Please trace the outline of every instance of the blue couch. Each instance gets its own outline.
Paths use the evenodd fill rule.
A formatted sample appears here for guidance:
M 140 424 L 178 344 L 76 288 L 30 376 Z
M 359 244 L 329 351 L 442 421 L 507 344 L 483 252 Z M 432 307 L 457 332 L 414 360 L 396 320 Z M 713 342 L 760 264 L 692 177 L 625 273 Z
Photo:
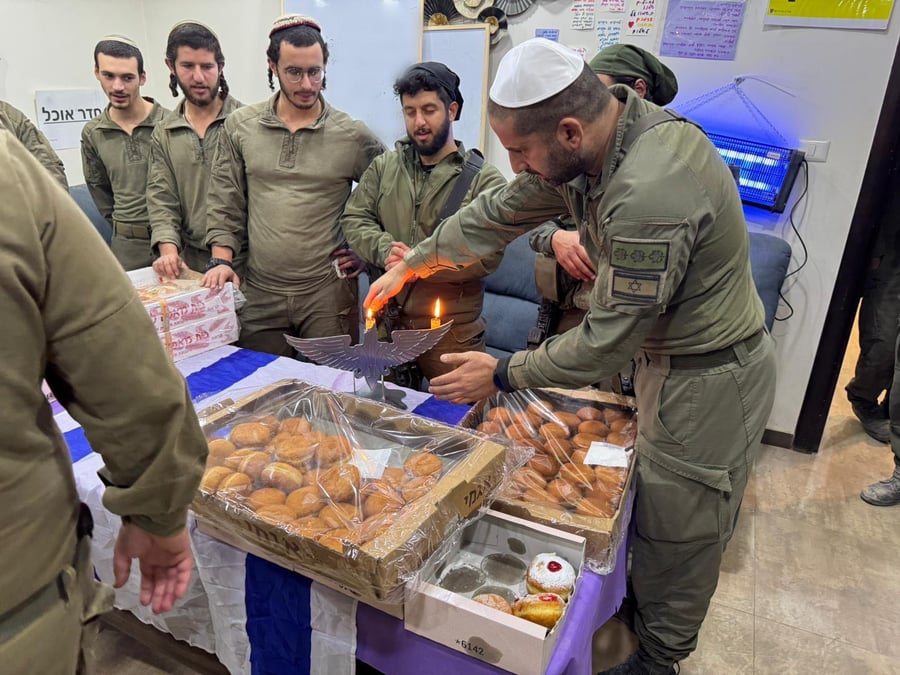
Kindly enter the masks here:
M 507 356 L 516 351 L 525 349 L 528 330 L 535 325 L 541 298 L 536 290 L 534 282 L 534 264 L 535 254 L 528 245 L 528 235 L 520 237 L 507 247 L 502 263 L 494 273 L 486 278 L 486 294 L 483 314 L 487 322 L 486 339 L 489 352 L 498 357 Z M 750 256 L 753 279 L 764 306 L 766 327 L 772 328 L 779 300 L 779 294 L 791 256 L 791 248 L 783 239 L 771 235 L 750 232 Z
M 109 243 L 112 235 L 112 228 L 109 222 L 101 215 L 96 207 L 88 189 L 85 184 L 71 185 L 69 189 L 70 194 L 79 206 L 85 213 L 94 225 L 106 242 Z

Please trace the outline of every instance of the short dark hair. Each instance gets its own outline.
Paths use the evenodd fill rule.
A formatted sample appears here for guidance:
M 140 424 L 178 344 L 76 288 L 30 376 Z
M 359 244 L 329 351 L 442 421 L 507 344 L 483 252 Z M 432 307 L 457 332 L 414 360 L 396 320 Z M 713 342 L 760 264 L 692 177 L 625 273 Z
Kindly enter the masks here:
M 393 86 L 394 94 L 400 98 L 405 95 L 414 96 L 422 91 L 429 91 L 436 92 L 438 96 L 445 106 L 445 109 L 449 109 L 450 103 L 454 102 L 449 93 L 434 76 L 424 70 L 412 68 L 410 69 L 396 80 Z
M 559 121 L 566 117 L 573 117 L 588 122 L 594 121 L 605 111 L 613 98 L 611 93 L 599 80 L 586 64 L 582 72 L 576 80 L 562 91 L 540 102 L 520 108 L 507 108 L 490 100 L 488 107 L 489 115 L 503 119 L 514 116 L 514 130 L 517 135 L 526 136 L 536 133 L 543 135 L 555 133 Z
M 115 58 L 135 58 L 137 61 L 137 70 L 140 75 L 144 74 L 144 63 L 141 51 L 135 47 L 116 40 L 102 40 L 95 45 L 94 54 L 94 60 L 95 68 L 99 68 L 98 59 L 98 54 L 103 54 Z
M 169 34 L 166 49 L 166 58 L 174 68 L 177 57 L 179 47 L 186 47 L 197 50 L 202 49 L 213 53 L 216 62 L 220 69 L 224 67 L 225 59 L 218 39 L 212 31 L 203 25 L 195 23 L 182 23 L 175 27 Z M 224 73 L 220 72 L 218 84 L 220 98 L 224 100 L 228 96 L 229 88 L 224 77 Z M 169 87 L 174 97 L 178 97 L 178 82 L 174 73 L 170 73 L 170 80 Z
M 319 43 L 323 54 L 323 66 L 327 66 L 329 55 L 328 47 L 319 30 L 307 25 L 297 25 L 276 32 L 271 35 L 267 53 L 268 58 L 277 65 L 280 59 L 281 43 L 285 41 L 296 47 L 309 47 Z M 267 69 L 267 75 L 270 90 L 274 90 L 274 83 L 271 69 Z M 324 78 L 321 86 L 324 90 L 326 83 Z

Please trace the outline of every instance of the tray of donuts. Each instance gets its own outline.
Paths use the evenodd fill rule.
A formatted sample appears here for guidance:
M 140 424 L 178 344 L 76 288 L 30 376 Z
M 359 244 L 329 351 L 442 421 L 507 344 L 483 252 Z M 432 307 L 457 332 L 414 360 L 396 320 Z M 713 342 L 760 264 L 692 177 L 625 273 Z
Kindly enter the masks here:
M 207 468 L 192 507 L 202 527 L 205 520 L 220 532 L 225 528 L 250 551 L 293 570 L 335 580 L 344 591 L 363 600 L 401 603 L 403 586 L 453 527 L 458 527 L 492 497 L 506 472 L 507 446 L 496 441 L 364 399 L 295 380 L 284 379 L 202 419 L 209 445 Z
M 633 470 L 633 450 L 637 421 L 633 398 L 595 390 L 530 389 L 495 395 L 473 407 L 461 424 L 495 437 L 504 437 L 535 449 L 527 465 L 507 475 L 492 508 L 563 529 L 587 537 L 586 566 L 597 573 L 607 574 L 614 565 L 619 544 L 628 523 L 629 492 Z
M 566 610 L 575 594 L 584 556 L 585 538 L 499 512 L 487 511 L 484 516 L 461 530 L 437 551 L 408 586 L 404 626 L 411 631 L 514 673 L 543 673 L 567 616 Z

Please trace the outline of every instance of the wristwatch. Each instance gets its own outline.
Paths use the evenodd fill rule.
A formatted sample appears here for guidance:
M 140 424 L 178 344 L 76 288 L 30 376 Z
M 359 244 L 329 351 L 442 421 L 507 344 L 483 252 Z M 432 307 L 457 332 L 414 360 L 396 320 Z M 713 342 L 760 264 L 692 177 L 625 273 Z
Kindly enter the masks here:
M 205 270 L 208 271 L 217 266 L 221 265 L 225 265 L 233 269 L 232 261 L 220 258 L 211 257 L 206 264 Z

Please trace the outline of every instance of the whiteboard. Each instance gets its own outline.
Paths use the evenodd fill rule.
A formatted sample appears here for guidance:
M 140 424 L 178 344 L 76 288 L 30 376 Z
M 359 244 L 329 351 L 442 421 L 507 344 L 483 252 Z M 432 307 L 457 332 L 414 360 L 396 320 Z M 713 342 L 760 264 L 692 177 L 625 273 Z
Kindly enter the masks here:
M 327 69 L 327 89 L 323 92 L 327 101 L 336 108 L 364 122 L 389 148 L 406 133 L 399 103 L 393 92 L 393 83 L 404 70 L 419 60 L 421 34 L 422 0 L 283 0 L 283 13 L 298 13 L 315 19 L 320 25 L 330 53 Z
M 422 61 L 436 61 L 445 64 L 460 77 L 460 88 L 464 101 L 461 118 L 454 123 L 454 138 L 462 142 L 466 148 L 478 148 L 484 152 L 485 146 L 486 112 L 488 93 L 488 66 L 490 38 L 487 24 L 466 24 L 427 28 L 423 29 Z

